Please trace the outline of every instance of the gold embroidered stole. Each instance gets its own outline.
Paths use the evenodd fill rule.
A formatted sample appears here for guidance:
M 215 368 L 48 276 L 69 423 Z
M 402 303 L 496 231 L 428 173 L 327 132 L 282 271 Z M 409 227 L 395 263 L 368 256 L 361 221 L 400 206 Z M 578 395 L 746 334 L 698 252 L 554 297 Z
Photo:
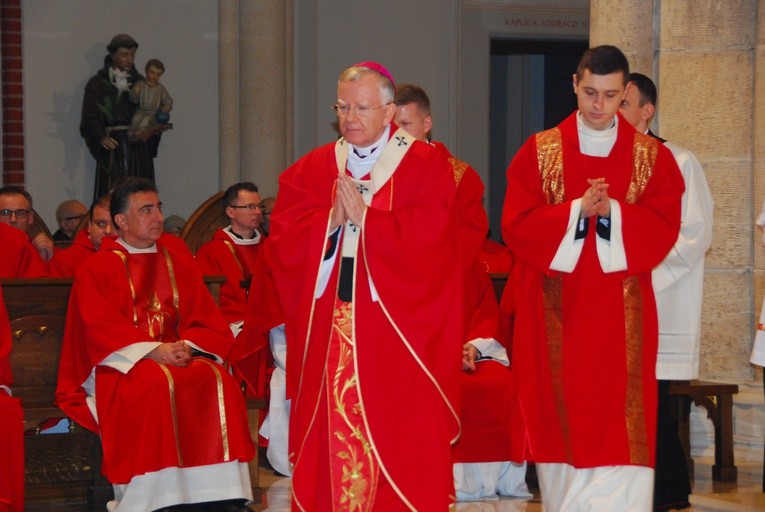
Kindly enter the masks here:
M 175 445 L 179 467 L 209 464 L 210 453 L 218 452 L 223 461 L 231 461 L 231 456 L 224 395 L 224 385 L 220 366 L 205 358 L 195 356 L 189 366 L 206 367 L 214 378 L 215 386 L 200 394 L 200 390 L 176 385 L 175 369 L 163 364 L 158 364 L 166 379 Z M 133 322 L 136 327 L 147 332 L 150 339 L 163 342 L 178 341 L 178 327 L 180 319 L 179 304 L 180 298 L 172 260 L 166 248 L 161 248 L 160 253 L 144 254 L 128 254 L 119 250 L 112 250 L 123 261 L 133 304 Z M 208 432 L 213 433 L 209 440 L 215 448 L 208 447 L 200 451 L 197 436 L 191 436 L 183 429 L 183 425 L 193 425 L 196 430 L 206 427 Z M 217 403 L 217 416 L 207 414 L 209 403 Z
M 223 240 L 224 244 L 226 245 L 230 252 L 235 262 L 239 268 L 243 279 L 246 279 L 247 277 L 244 266 L 237 255 L 236 250 L 233 243 L 229 240 Z
M 626 340 L 627 391 L 625 408 L 631 464 L 647 465 L 650 459 L 643 413 L 643 305 L 642 288 L 636 275 L 623 279 L 623 292 Z M 542 185 L 542 191 L 548 204 L 561 204 L 565 199 L 563 140 L 561 130 L 557 127 L 537 134 L 536 139 L 538 168 Z M 562 375 L 563 369 L 562 275 L 551 277 L 543 276 L 543 301 L 551 372 L 553 376 Z M 640 199 L 652 175 L 658 151 L 658 143 L 655 138 L 637 132 L 633 143 L 632 172 L 625 202 L 633 205 Z M 567 413 L 564 398 L 563 379 L 553 378 L 553 389 L 568 461 L 573 462 Z
M 179 296 L 172 261 L 166 248 L 162 248 L 162 252 L 153 254 L 137 254 L 129 255 L 119 250 L 113 250 L 123 261 L 132 297 L 133 307 L 133 320 L 135 327 L 140 328 L 148 334 L 150 339 L 157 341 L 176 341 L 178 337 L 177 329 L 179 320 Z
M 338 510 L 369 511 L 373 506 L 380 475 L 380 467 L 371 446 L 369 434 L 365 424 L 355 365 L 355 338 L 353 302 L 345 302 L 336 297 L 326 371 L 326 395 L 328 410 L 330 466 L 333 503 Z M 388 142 L 371 171 L 369 180 L 353 180 L 366 205 L 390 209 L 392 198 L 392 176 L 414 141 L 410 135 L 399 129 Z M 353 280 L 358 278 L 356 260 L 360 235 L 358 227 L 348 221 L 344 227 L 341 253 L 344 258 L 353 258 Z M 349 145 L 341 138 L 335 146 L 335 154 L 339 173 L 345 173 Z

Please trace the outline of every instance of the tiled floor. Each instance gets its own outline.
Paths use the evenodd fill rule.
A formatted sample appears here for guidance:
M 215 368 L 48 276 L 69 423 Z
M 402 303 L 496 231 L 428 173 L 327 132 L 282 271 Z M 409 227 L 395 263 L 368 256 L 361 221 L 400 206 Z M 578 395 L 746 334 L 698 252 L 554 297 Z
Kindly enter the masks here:
M 738 462 L 738 483 L 719 483 L 711 480 L 711 460 L 696 458 L 695 463 L 695 481 L 691 499 L 692 507 L 686 510 L 693 512 L 718 512 L 727 511 L 744 512 L 765 511 L 765 495 L 762 491 L 762 463 Z M 290 510 L 290 478 L 276 477 L 271 471 L 261 470 L 260 481 L 263 492 L 262 505 L 252 507 L 258 512 L 285 512 Z M 535 498 L 527 501 L 505 498 L 493 501 L 466 503 L 459 503 L 456 508 L 456 512 L 540 512 L 544 510 L 537 492 Z

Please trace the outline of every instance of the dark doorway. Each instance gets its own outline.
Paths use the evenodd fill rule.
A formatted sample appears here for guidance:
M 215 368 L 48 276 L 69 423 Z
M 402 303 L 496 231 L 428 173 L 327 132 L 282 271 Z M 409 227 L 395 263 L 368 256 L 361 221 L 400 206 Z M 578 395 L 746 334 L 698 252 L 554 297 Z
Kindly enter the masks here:
M 501 241 L 500 224 L 506 184 L 505 171 L 516 152 L 529 136 L 539 131 L 553 127 L 576 109 L 576 98 L 573 92 L 572 79 L 581 56 L 588 47 L 588 41 L 541 41 L 502 39 L 493 39 L 491 43 L 490 76 L 490 99 L 489 184 L 489 221 L 493 240 Z

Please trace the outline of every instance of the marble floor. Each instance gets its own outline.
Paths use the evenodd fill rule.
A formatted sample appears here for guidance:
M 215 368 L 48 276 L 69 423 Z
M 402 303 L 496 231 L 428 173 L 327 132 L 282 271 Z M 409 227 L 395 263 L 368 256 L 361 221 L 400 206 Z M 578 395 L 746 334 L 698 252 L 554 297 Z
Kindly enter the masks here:
M 726 483 L 714 482 L 711 477 L 711 460 L 695 458 L 695 479 L 691 499 L 692 507 L 686 510 L 693 512 L 718 512 L 727 511 L 744 512 L 765 511 L 765 495 L 762 491 L 762 464 L 748 461 L 738 462 L 738 483 Z M 276 476 L 270 470 L 260 469 L 260 483 L 262 491 L 262 504 L 250 507 L 257 512 L 285 512 L 290 510 L 290 479 Z M 544 510 L 537 491 L 534 498 L 526 501 L 506 498 L 489 501 L 456 504 L 456 512 L 540 512 Z

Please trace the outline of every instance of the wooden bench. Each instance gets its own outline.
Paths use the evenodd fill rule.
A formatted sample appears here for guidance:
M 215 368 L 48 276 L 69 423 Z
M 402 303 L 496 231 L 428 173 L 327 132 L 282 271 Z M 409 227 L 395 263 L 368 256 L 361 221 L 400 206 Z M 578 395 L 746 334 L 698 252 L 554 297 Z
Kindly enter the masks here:
M 713 480 L 723 482 L 737 482 L 737 468 L 734 463 L 732 406 L 733 402 L 732 395 L 738 393 L 738 386 L 734 384 L 729 384 L 695 380 L 689 381 L 672 381 L 669 387 L 669 395 L 675 402 L 673 406 L 678 422 L 680 436 L 689 466 L 689 473 L 693 475 L 693 461 L 691 457 L 690 436 L 690 406 L 691 402 L 706 409 L 708 418 L 712 421 L 714 427 L 715 461 L 712 470 Z
M 13 395 L 21 399 L 24 412 L 25 484 L 25 500 L 27 504 L 54 503 L 65 505 L 80 504 L 90 500 L 91 508 L 104 507 L 109 497 L 96 498 L 111 489 L 100 474 L 100 443 L 97 436 L 72 422 L 67 433 L 39 434 L 39 424 L 54 418 L 64 418 L 65 414 L 54 405 L 58 365 L 71 281 L 69 278 L 42 279 L 2 279 L 3 293 L 10 320 L 12 338 L 11 365 L 14 378 Z
M 28 505 L 47 503 L 64 506 L 87 503 L 89 510 L 105 510 L 105 503 L 113 498 L 112 488 L 100 472 L 102 452 L 99 437 L 72 422 L 67 433 L 53 434 L 39 434 L 38 427 L 45 420 L 65 417 L 64 413 L 54 405 L 58 366 L 63 332 L 72 280 L 68 278 L 37 278 L 33 279 L 0 279 L 5 303 L 11 324 L 12 338 L 11 364 L 14 377 L 13 395 L 21 399 L 24 412 L 24 428 L 30 435 L 25 435 L 25 500 Z M 248 424 L 253 440 L 257 440 L 258 410 L 265 407 L 262 399 L 248 399 Z M 226 280 L 221 276 L 205 276 L 205 281 L 214 299 L 218 301 L 221 283 Z M 255 498 L 260 498 L 257 453 L 250 465 L 251 482 Z

